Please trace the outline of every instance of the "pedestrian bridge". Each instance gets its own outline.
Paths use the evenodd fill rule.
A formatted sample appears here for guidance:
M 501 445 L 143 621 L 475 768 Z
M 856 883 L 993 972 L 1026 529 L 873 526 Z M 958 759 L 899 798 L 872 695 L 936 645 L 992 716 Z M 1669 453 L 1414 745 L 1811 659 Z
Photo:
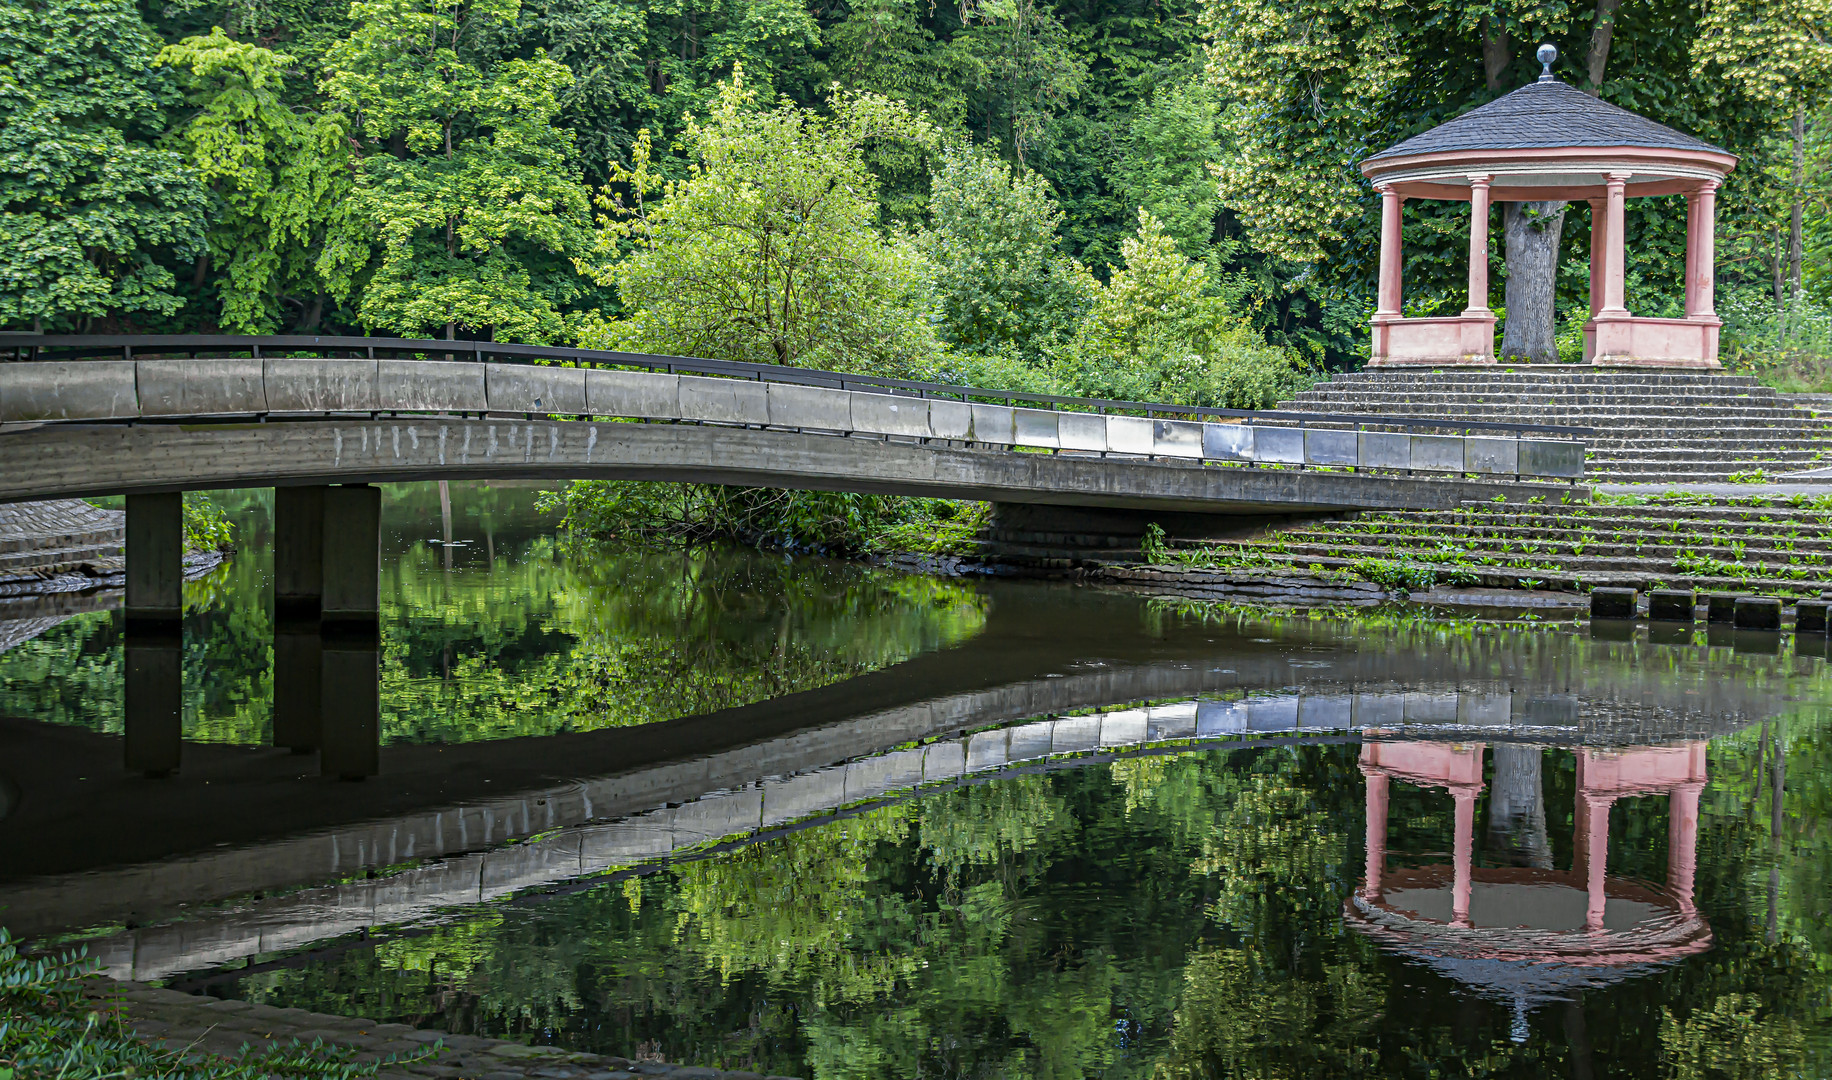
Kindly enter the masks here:
M 497 343 L 326 337 L 63 337 L 14 334 L 0 336 L 0 473 L 0 501 L 232 487 L 482 478 L 612 478 L 687 481 L 1214 514 L 1451 507 L 1470 499 L 1567 497 L 1585 462 L 1580 429 L 1309 413 L 1253 412 L 1020 394 L 784 367 Z

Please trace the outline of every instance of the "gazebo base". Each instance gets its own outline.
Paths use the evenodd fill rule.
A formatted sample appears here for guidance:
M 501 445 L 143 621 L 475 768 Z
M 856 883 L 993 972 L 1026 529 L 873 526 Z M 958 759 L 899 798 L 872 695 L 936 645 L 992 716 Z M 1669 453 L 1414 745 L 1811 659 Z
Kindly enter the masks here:
M 1485 311 L 1447 317 L 1405 318 L 1377 313 L 1372 320 L 1372 345 L 1370 366 L 1486 366 L 1494 364 L 1494 315 Z
M 1598 367 L 1657 368 L 1692 370 L 1721 370 L 1717 355 L 1721 320 L 1710 315 L 1679 319 L 1600 315 L 1584 326 L 1585 354 L 1590 363 Z

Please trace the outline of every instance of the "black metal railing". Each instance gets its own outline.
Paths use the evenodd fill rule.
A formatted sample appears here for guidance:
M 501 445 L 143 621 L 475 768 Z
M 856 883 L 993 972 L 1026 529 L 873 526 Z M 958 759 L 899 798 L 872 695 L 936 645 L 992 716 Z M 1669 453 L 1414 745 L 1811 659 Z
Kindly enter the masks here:
M 0 331 L 0 362 L 158 359 L 279 358 L 302 354 L 332 358 L 395 358 L 413 356 L 476 362 L 562 363 L 577 366 L 630 368 L 674 374 L 687 373 L 921 397 L 1004 403 L 1057 410 L 1172 417 L 1269 420 L 1283 423 L 1424 430 L 1535 432 L 1572 437 L 1594 435 L 1594 428 L 1515 422 L 1278 410 L 1245 410 L 1052 395 L 880 377 L 789 366 L 563 347 L 458 340 L 331 336 L 140 335 L 46 335 Z

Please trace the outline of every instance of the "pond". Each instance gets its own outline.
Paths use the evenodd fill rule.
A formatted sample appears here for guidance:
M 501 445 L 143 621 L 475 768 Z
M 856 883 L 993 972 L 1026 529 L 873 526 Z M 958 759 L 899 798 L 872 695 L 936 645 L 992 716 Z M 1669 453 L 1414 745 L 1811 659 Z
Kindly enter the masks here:
M 48 941 L 84 940 L 108 970 L 190 991 L 607 1053 L 803 1077 L 1030 1076 L 1832 1076 L 1832 677 L 1815 642 L 1413 609 L 1278 611 L 1153 598 L 1058 583 L 932 578 L 863 565 L 735 550 L 606 550 L 564 543 L 528 489 L 455 485 L 391 488 L 385 506 L 380 773 L 358 785 L 318 777 L 308 758 L 271 747 L 273 656 L 262 497 L 235 499 L 243 551 L 189 588 L 185 631 L 186 765 L 169 781 L 119 777 L 121 636 L 115 612 L 77 614 L 0 656 L 0 722 L 15 810 L 0 822 L 0 917 Z

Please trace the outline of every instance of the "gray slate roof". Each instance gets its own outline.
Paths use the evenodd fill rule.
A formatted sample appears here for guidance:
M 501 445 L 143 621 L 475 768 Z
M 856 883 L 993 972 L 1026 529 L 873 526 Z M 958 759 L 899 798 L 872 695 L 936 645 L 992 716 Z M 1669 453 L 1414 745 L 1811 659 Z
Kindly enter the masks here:
M 1446 151 L 1626 146 L 1725 153 L 1722 149 L 1599 99 L 1559 80 L 1532 83 L 1369 157 L 1370 161 Z

